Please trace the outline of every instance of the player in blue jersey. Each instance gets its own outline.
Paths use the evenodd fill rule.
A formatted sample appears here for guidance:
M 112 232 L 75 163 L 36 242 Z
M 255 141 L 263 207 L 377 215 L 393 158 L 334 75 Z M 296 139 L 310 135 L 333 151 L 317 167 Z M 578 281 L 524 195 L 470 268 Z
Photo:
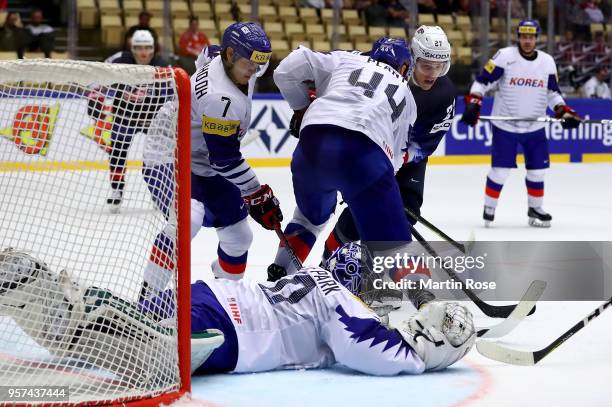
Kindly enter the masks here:
M 168 90 L 150 86 L 142 87 L 136 86 L 119 85 L 111 87 L 114 93 L 113 100 L 113 126 L 111 130 L 111 147 L 109 155 L 109 173 L 112 193 L 106 201 L 112 213 L 118 212 L 123 199 L 123 192 L 125 188 L 125 175 L 128 152 L 134 135 L 139 132 L 146 132 L 152 119 L 164 103 Z M 163 58 L 155 54 L 154 38 L 148 30 L 138 30 L 133 35 L 131 45 L 131 51 L 123 51 L 112 56 L 106 62 L 115 63 L 147 65 L 162 67 L 168 67 L 169 63 Z M 102 114 L 102 99 L 91 98 L 88 107 L 88 111 L 92 117 Z
M 292 219 L 285 229 L 285 234 L 301 262 L 307 257 L 317 237 L 335 209 L 338 190 L 351 209 L 355 219 L 356 227 L 364 242 L 381 244 L 376 250 L 403 250 L 411 240 L 410 227 L 404 214 L 400 193 L 394 175 L 404 161 L 404 151 L 408 148 L 410 131 L 416 118 L 416 107 L 408 82 L 412 68 L 412 57 L 405 40 L 385 39 L 377 42 L 370 56 L 344 51 L 321 53 L 300 47 L 283 60 L 274 73 L 274 81 L 294 112 L 293 127 L 299 129 L 299 141 L 293 156 L 291 167 L 297 208 Z M 297 271 L 285 248 L 281 244 L 274 263 L 268 270 L 270 281 Z M 308 82 L 313 82 L 318 96 L 311 102 L 308 91 Z
M 406 160 L 396 175 L 404 207 L 416 214 L 420 214 L 420 207 L 422 206 L 426 167 L 429 156 L 433 153 L 451 125 L 455 109 L 455 86 L 447 75 L 451 61 L 451 48 L 445 33 L 439 26 L 422 26 L 417 29 L 411 43 L 411 51 L 415 61 L 415 68 L 410 81 L 410 87 L 417 106 L 417 117 L 412 132 Z M 336 225 L 326 241 L 323 259 L 327 259 L 332 252 L 345 243 L 359 240 L 359 234 L 355 226 L 350 208 L 345 208 L 341 214 Z M 400 279 L 405 276 L 401 273 L 396 273 L 395 278 Z M 409 220 L 413 225 L 416 221 L 409 217 Z
M 247 221 L 248 213 L 266 229 L 273 229 L 283 219 L 279 204 L 269 185 L 261 185 L 256 175 L 240 152 L 240 141 L 246 135 L 251 119 L 251 105 L 256 79 L 264 73 L 271 54 L 271 44 L 265 32 L 257 23 L 232 23 L 224 32 L 219 55 L 197 61 L 197 70 L 191 78 L 192 102 L 191 127 L 192 153 L 192 185 L 191 230 L 192 238 L 196 235 L 202 226 L 216 228 L 219 241 L 217 256 L 212 265 L 213 274 L 219 278 L 241 279 L 245 271 L 248 252 L 253 236 Z
M 536 49 L 536 42 L 541 30 L 537 20 L 522 20 L 517 27 L 518 45 L 501 49 L 489 60 L 471 87 L 470 94 L 465 97 L 465 109 L 461 121 L 471 126 L 475 126 L 479 119 L 483 95 L 490 90 L 495 90 L 492 115 L 496 116 L 517 117 L 535 117 L 544 116 L 548 107 L 555 113 L 555 117 L 562 119 L 562 125 L 564 129 L 578 128 L 581 120 L 577 113 L 565 103 L 557 82 L 557 70 L 553 57 L 542 51 Z M 491 168 L 487 176 L 483 217 L 487 227 L 494 219 L 495 211 L 502 188 L 512 168 L 516 168 L 516 157 L 518 145 L 522 147 L 525 158 L 526 176 L 525 180 L 528 198 L 528 225 L 539 227 L 549 227 L 553 217 L 542 208 L 544 193 L 544 170 L 550 166 L 548 146 L 544 128 L 546 123 L 531 121 L 498 121 L 492 120 L 493 137 L 491 152 L 492 159 Z
M 202 349 L 198 339 L 192 339 L 192 371 L 200 373 L 229 372 L 254 372 L 281 369 L 326 368 L 338 363 L 362 373 L 377 375 L 415 374 L 443 369 L 453 364 L 467 354 L 475 342 L 476 334 L 471 314 L 462 304 L 438 301 L 430 302 L 395 328 L 382 321 L 358 296 L 368 302 L 373 279 L 378 276 L 367 267 L 367 256 L 359 245 L 352 243 L 339 249 L 329 260 L 330 271 L 319 268 L 305 268 L 274 283 L 243 280 L 216 279 L 209 282 L 198 281 L 191 286 L 191 322 L 192 338 L 212 335 L 214 340 Z M 145 386 L 174 367 L 162 363 L 164 358 L 142 359 L 175 343 L 173 294 L 167 291 L 151 301 L 132 304 L 101 288 L 80 286 L 64 269 L 58 276 L 42 261 L 26 253 L 9 249 L 0 252 L 0 315 L 12 317 L 26 335 L 57 357 L 81 360 L 111 372 L 137 386 Z M 122 349 L 118 355 L 114 349 Z

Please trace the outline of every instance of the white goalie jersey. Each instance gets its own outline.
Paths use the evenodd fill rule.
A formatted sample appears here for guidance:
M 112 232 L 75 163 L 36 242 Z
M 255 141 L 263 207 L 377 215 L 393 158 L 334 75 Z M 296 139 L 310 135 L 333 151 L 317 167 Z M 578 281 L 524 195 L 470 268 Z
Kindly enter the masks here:
M 256 372 L 276 369 L 321 368 L 331 366 L 337 362 L 355 370 L 374 375 L 393 375 L 401 373 L 417 374 L 425 371 L 425 364 L 397 330 L 384 327 L 376 314 L 334 279 L 331 273 L 319 268 L 307 268 L 290 277 L 284 278 L 274 283 L 259 283 L 247 280 L 234 281 L 218 279 L 207 283 L 231 319 L 236 331 L 239 349 L 235 372 Z
M 281 62 L 274 72 L 274 79 L 281 92 L 293 110 L 301 110 L 309 105 L 308 82 L 315 82 L 317 97 L 308 109 L 302 121 L 301 128 L 313 124 L 335 125 L 364 134 L 376 143 L 385 153 L 397 171 L 403 163 L 403 153 L 409 141 L 410 130 L 416 119 L 416 104 L 409 87 L 409 82 L 389 66 L 371 59 L 367 56 L 345 51 L 334 51 L 330 53 L 314 52 L 307 48 L 301 46 Z

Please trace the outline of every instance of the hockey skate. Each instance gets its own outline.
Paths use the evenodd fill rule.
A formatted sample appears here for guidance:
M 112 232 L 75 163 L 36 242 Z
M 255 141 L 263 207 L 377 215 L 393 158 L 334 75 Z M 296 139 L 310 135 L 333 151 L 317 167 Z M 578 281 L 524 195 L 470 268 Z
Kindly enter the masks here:
M 494 221 L 495 213 L 495 207 L 485 206 L 484 205 L 483 218 L 485 222 L 485 227 L 489 227 L 490 223 Z
M 552 216 L 546 212 L 540 207 L 535 208 L 531 206 L 528 210 L 528 223 L 530 226 L 537 227 L 547 228 L 551 226 Z
M 107 205 L 109 205 L 110 212 L 114 214 L 118 213 L 121 203 L 122 203 L 123 195 L 122 191 L 118 190 L 113 190 L 113 191 L 108 199 L 107 197 Z

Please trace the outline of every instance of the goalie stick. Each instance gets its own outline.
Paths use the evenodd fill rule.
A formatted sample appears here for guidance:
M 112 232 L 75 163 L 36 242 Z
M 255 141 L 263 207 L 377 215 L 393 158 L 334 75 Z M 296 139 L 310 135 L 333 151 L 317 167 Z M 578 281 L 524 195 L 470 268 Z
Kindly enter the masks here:
M 560 336 L 547 346 L 537 351 L 522 351 L 508 348 L 497 343 L 488 341 L 479 341 L 476 346 L 479 353 L 488 358 L 505 363 L 516 365 L 531 366 L 537 363 L 570 338 L 572 336 L 583 328 L 591 321 L 605 311 L 612 303 L 612 298 L 604 303 Z
M 547 116 L 539 117 L 517 117 L 495 116 L 480 116 L 481 120 L 509 121 L 516 121 L 539 122 L 563 122 L 564 119 L 551 117 Z M 580 123 L 589 124 L 612 124 L 612 119 L 583 119 Z
M 452 280 L 461 283 L 462 290 L 467 296 L 484 314 L 490 317 L 501 318 L 508 318 L 516 307 L 518 305 L 495 305 L 489 304 L 480 299 L 473 291 L 466 287 L 465 282 L 450 268 L 442 266 L 442 268 L 449 276 Z M 430 255 L 435 257 L 439 257 L 437 253 L 433 248 L 413 226 L 412 231 L 414 236 Z M 535 311 L 535 305 L 534 305 L 527 315 L 532 315 Z
M 535 280 L 532 283 L 512 312 L 505 320 L 498 324 L 487 328 L 478 329 L 477 336 L 481 338 L 498 338 L 506 335 L 516 328 L 520 322 L 522 322 L 539 299 L 543 293 L 547 284 L 545 281 Z

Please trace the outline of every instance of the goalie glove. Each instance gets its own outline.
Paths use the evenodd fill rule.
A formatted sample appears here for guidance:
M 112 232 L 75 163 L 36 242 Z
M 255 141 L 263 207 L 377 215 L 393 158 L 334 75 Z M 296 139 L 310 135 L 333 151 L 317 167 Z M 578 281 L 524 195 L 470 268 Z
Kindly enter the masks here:
M 561 124 L 564 129 L 573 129 L 579 127 L 582 120 L 575 110 L 574 110 L 567 105 L 561 104 L 555 106 L 555 118 L 563 119 L 562 120 Z
M 244 201 L 248 208 L 250 216 L 266 229 L 273 230 L 283 219 L 283 217 L 278 199 L 274 195 L 272 189 L 266 184 L 264 184 L 256 191 L 253 194 L 243 197 Z
M 433 301 L 425 305 L 408 319 L 398 331 L 412 347 L 425 364 L 425 370 L 432 371 L 444 369 L 463 358 L 472 348 L 477 338 L 470 311 L 462 305 L 453 302 Z
M 460 121 L 468 125 L 473 127 L 478 123 L 480 116 L 480 112 L 482 105 L 482 96 L 474 94 L 464 96 L 465 109 Z

